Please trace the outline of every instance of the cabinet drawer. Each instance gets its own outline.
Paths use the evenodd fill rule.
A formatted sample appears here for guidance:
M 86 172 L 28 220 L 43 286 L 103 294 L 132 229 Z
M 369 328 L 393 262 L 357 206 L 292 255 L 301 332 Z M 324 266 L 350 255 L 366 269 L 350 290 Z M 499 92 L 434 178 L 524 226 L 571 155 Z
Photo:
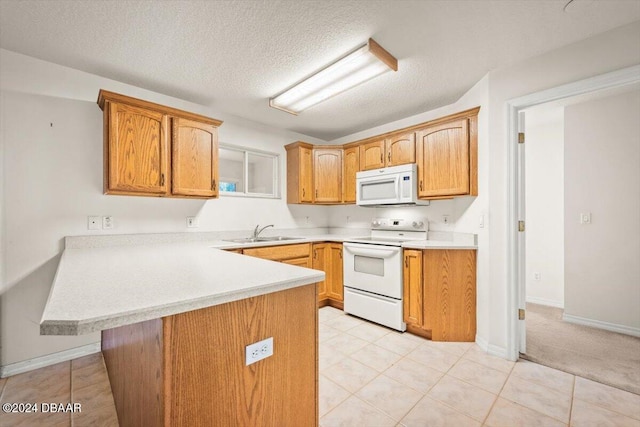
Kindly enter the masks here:
M 305 243 L 303 244 L 298 244 L 274 246 L 255 248 L 248 248 L 243 250 L 243 254 L 260 258 L 279 261 L 282 260 L 297 258 L 309 257 L 310 253 L 310 243 Z

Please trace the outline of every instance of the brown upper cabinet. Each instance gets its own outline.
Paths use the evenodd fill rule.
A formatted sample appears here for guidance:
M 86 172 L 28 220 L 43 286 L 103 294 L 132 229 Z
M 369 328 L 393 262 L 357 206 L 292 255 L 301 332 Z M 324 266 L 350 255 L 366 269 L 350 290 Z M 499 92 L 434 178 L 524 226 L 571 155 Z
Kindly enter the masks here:
M 360 170 L 359 165 L 359 155 L 360 151 L 358 146 L 354 146 L 350 147 L 345 147 L 343 153 L 343 203 L 356 203 L 356 173 Z
M 417 163 L 418 179 L 418 198 L 423 199 L 444 199 L 468 195 L 474 196 L 478 195 L 477 180 L 477 118 L 480 107 L 468 110 L 341 146 L 317 146 L 299 141 L 285 146 L 287 153 L 287 203 L 307 203 L 330 204 L 356 203 L 356 172 L 361 171 L 413 163 Z
M 308 203 L 313 203 L 313 145 L 299 141 L 285 146 L 287 153 L 287 203 L 295 204 Z
M 287 153 L 287 203 L 298 204 L 310 203 L 325 204 L 342 204 L 343 190 L 343 151 L 341 146 L 315 146 L 299 141 L 285 146 Z
M 417 132 L 418 195 L 419 198 L 427 199 L 450 198 L 455 196 L 472 195 L 477 195 L 477 114 L 425 127 Z
M 338 148 L 323 148 L 315 147 L 313 150 L 314 161 L 313 159 L 314 181 L 314 203 L 329 203 L 334 204 L 342 202 L 342 149 Z
M 103 111 L 104 123 L 104 194 L 174 197 L 209 198 L 217 197 L 218 152 L 217 129 L 223 122 L 214 119 L 107 91 L 100 90 L 98 104 Z
M 417 162 L 416 161 L 415 132 L 408 132 L 399 134 L 392 135 L 387 138 L 365 143 L 360 146 L 360 170 L 369 170 Z

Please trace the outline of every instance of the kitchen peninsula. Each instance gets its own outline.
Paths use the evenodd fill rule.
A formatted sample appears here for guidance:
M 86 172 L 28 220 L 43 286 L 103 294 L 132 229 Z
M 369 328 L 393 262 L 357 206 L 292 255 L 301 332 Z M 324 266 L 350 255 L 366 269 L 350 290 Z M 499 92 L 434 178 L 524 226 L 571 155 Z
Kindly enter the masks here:
M 323 272 L 231 253 L 210 247 L 206 242 L 188 242 L 82 248 L 67 248 L 63 253 L 41 322 L 41 335 L 76 335 L 102 330 L 102 349 L 114 397 L 120 425 L 297 425 L 317 425 L 317 291 L 315 283 L 325 279 Z M 273 356 L 245 366 L 245 346 L 273 336 Z

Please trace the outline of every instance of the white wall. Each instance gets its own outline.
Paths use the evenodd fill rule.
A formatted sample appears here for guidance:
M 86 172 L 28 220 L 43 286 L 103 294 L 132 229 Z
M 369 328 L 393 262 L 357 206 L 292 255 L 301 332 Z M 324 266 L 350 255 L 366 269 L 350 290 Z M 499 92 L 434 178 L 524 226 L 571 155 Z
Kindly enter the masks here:
M 526 111 L 525 176 L 526 189 L 525 193 L 526 215 L 526 301 L 530 302 L 564 308 L 564 106 L 541 106 Z
M 286 201 L 285 144 L 301 139 L 313 142 L 322 142 L 306 136 L 271 128 L 245 120 L 221 115 L 208 108 L 0 49 L 1 148 L 3 169 L 2 240 L 5 250 L 2 262 L 3 273 L 0 302 L 0 362 L 3 366 L 98 341 L 98 334 L 75 337 L 45 337 L 39 335 L 39 322 L 57 266 L 64 236 L 108 233 L 87 230 L 87 215 L 113 215 L 116 227 L 108 234 L 129 233 L 233 230 L 252 230 L 256 224 L 274 224 L 279 228 L 327 226 L 326 208 L 314 206 L 287 206 Z M 99 88 L 103 88 L 225 120 L 219 132 L 221 142 L 256 148 L 280 154 L 281 199 L 256 199 L 228 197 L 210 201 L 102 195 L 102 115 L 96 101 Z M 186 216 L 198 216 L 199 228 L 186 230 Z
M 510 320 L 515 318 L 516 313 L 508 310 L 508 297 L 514 293 L 516 284 L 509 282 L 507 271 L 507 230 L 517 224 L 508 224 L 508 158 L 507 117 L 505 104 L 508 100 L 597 75 L 635 65 L 640 64 L 640 50 L 637 45 L 640 38 L 640 21 L 613 30 L 489 73 L 489 118 L 488 122 L 489 134 L 489 216 L 492 220 L 488 235 L 490 259 L 490 268 L 488 282 L 491 290 L 489 298 L 490 302 L 489 314 L 490 334 L 488 339 L 494 353 L 507 355 L 508 327 Z
M 565 314 L 578 317 L 633 328 L 640 334 L 640 90 L 633 91 L 566 107 L 565 114 L 565 260 Z M 591 225 L 579 224 L 580 213 L 591 212 Z

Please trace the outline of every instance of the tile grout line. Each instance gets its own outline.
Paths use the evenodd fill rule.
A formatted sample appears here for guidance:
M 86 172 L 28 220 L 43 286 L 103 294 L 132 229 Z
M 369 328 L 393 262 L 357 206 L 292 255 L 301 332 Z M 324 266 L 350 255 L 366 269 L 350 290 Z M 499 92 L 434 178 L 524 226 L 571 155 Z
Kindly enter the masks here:
M 502 386 L 496 395 L 496 397 L 493 402 L 481 424 L 483 426 L 485 426 L 488 419 L 496 404 L 510 377 L 513 375 L 514 371 L 517 361 L 516 361 L 511 368 Z
M 569 410 L 569 415 L 568 426 L 571 426 L 571 424 L 573 413 L 573 408 L 575 397 L 575 396 L 576 376 L 574 375 L 572 386 L 571 397 L 571 402 Z

